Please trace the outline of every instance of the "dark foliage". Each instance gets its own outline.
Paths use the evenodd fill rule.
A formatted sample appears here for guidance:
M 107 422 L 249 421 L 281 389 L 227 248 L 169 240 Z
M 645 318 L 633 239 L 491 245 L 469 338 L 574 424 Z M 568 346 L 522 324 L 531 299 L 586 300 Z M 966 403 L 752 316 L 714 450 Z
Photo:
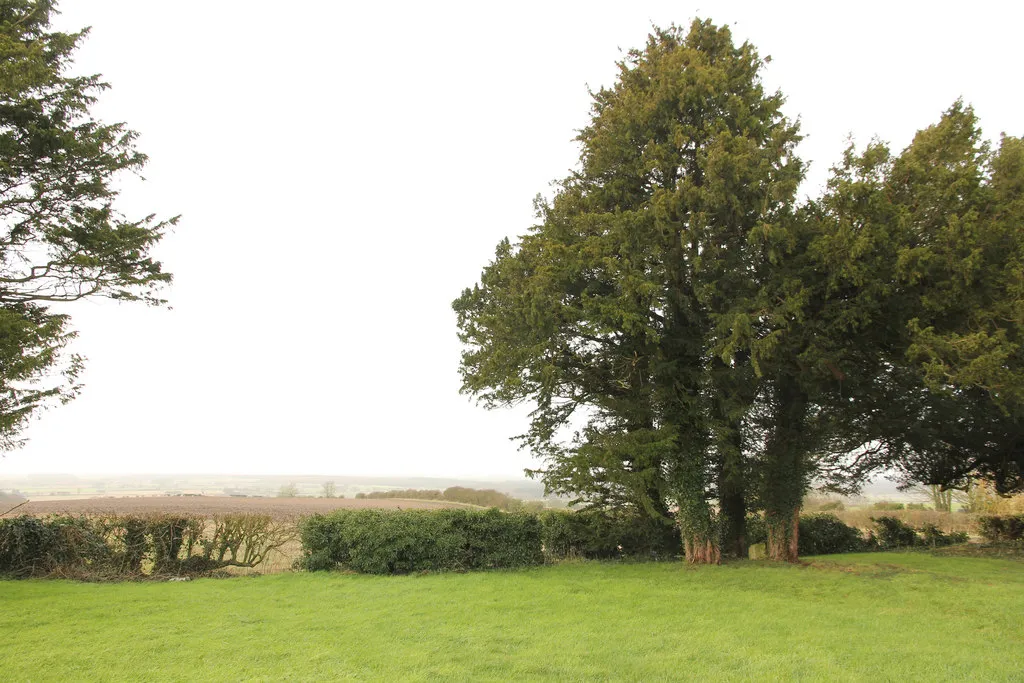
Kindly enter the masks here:
M 747 539 L 750 545 L 766 543 L 767 537 L 767 531 L 763 516 L 757 513 L 752 513 L 747 515 L 746 521 Z
M 798 539 L 800 555 L 811 555 L 828 554 L 860 551 L 865 549 L 865 544 L 860 532 L 857 528 L 849 526 L 833 515 L 827 514 L 803 515 L 799 521 L 799 530 Z
M 44 520 L 26 516 L 0 520 L 0 574 L 12 577 L 46 576 L 57 573 L 72 575 L 98 571 L 108 572 L 117 564 L 114 551 L 105 541 L 101 526 L 89 519 L 64 516 L 55 516 Z
M 969 540 L 968 534 L 964 532 L 954 532 L 947 534 L 940 529 L 934 523 L 927 523 L 919 528 L 922 544 L 933 548 L 965 543 Z
M 979 532 L 987 540 L 993 542 L 1024 541 L 1024 514 L 1016 515 L 994 516 L 984 516 L 978 519 Z
M 550 560 L 571 558 L 604 559 L 632 558 L 637 559 L 673 559 L 681 553 L 681 541 L 678 529 L 672 525 L 662 523 L 642 514 L 627 514 L 595 510 L 586 510 L 578 512 L 549 511 L 540 515 L 545 556 Z
M 920 545 L 921 541 L 913 527 L 906 524 L 897 518 L 884 516 L 872 519 L 877 528 L 876 537 L 880 549 L 906 548 Z

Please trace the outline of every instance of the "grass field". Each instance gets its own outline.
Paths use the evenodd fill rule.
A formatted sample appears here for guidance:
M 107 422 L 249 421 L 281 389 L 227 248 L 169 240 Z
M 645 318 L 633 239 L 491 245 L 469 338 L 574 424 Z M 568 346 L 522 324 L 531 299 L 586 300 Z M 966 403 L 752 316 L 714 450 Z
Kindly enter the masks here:
M 169 583 L 88 584 L 57 581 L 0 581 L 0 670 L 5 681 L 166 680 L 311 680 L 315 679 L 444 680 L 556 679 L 561 680 L 799 679 L 808 680 L 1024 680 L 1024 562 L 1010 560 L 939 558 L 924 554 L 873 554 L 822 557 L 805 566 L 777 566 L 745 562 L 693 569 L 680 564 L 565 564 L 526 571 L 393 577 L 301 573 Z

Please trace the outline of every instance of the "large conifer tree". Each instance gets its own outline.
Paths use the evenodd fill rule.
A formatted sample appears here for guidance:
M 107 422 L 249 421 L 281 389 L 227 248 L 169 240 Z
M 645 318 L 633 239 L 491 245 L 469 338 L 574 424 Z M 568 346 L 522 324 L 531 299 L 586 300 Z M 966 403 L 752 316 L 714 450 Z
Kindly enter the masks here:
M 781 114 L 782 95 L 765 92 L 758 77 L 764 62 L 750 44 L 734 45 L 729 29 L 697 20 L 687 29 L 656 30 L 643 50 L 629 52 L 614 86 L 595 93 L 591 122 L 578 136 L 582 149 L 580 170 L 561 183 L 552 202 L 540 204 L 540 223 L 516 245 L 504 243 L 478 285 L 455 302 L 462 338 L 467 346 L 462 365 L 465 390 L 494 405 L 530 399 L 538 404 L 528 442 L 548 463 L 542 474 L 554 490 L 625 499 L 658 517 L 665 517 L 665 500 L 674 504 L 690 562 L 717 562 L 720 555 L 720 510 L 731 512 L 735 539 L 741 543 L 744 506 L 743 418 L 756 392 L 747 388 L 750 376 L 743 316 L 773 243 L 785 229 L 802 168 L 792 149 L 799 139 L 796 126 Z M 557 431 L 583 409 L 587 424 L 575 441 L 559 444 Z

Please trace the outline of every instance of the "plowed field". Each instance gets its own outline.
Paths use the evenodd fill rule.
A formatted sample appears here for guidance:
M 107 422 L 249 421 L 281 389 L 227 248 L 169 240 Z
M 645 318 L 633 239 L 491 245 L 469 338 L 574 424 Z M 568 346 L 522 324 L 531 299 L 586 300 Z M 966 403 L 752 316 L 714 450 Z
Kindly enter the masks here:
M 439 501 L 396 499 L 286 498 L 250 498 L 218 496 L 150 496 L 146 497 L 116 498 L 111 497 L 54 501 L 32 501 L 14 510 L 11 515 L 29 514 L 38 516 L 56 513 L 87 514 L 167 513 L 182 512 L 204 515 L 239 513 L 253 513 L 268 514 L 276 519 L 289 520 L 310 514 L 327 512 L 338 509 L 362 509 L 369 508 L 392 509 L 408 509 L 413 508 L 430 509 L 460 507 L 468 507 L 462 504 Z

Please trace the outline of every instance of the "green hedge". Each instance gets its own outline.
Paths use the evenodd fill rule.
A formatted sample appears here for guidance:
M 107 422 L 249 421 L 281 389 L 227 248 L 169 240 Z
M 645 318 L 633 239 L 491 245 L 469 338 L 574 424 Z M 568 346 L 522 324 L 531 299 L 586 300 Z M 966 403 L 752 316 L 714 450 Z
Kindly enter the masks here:
M 871 518 L 877 528 L 873 532 L 873 537 L 880 549 L 896 549 L 912 547 L 923 544 L 915 529 L 896 517 L 883 516 L 876 518 Z
M 625 514 L 594 510 L 585 510 L 577 512 L 548 511 L 541 514 L 542 536 L 545 556 L 550 560 L 573 558 L 600 559 L 632 558 L 637 559 L 672 559 L 681 553 L 681 542 L 678 530 L 674 525 L 662 524 L 648 517 L 635 514 Z
M 811 514 L 802 516 L 799 520 L 798 537 L 798 551 L 800 555 L 817 555 L 856 552 L 864 549 L 865 545 L 859 529 L 847 525 L 834 515 L 828 514 Z
M 543 560 L 541 549 L 541 525 L 536 515 L 524 513 L 507 513 L 494 509 L 483 511 L 454 509 L 450 510 L 340 510 L 324 515 L 314 515 L 303 522 L 300 529 L 303 551 L 300 566 L 311 571 L 341 568 L 372 574 L 399 574 L 422 571 L 512 568 L 540 564 Z
M 1024 540 L 1024 513 L 1015 515 L 993 516 L 986 516 L 978 518 L 978 528 L 981 535 L 987 540 L 993 542 L 1007 542 Z

